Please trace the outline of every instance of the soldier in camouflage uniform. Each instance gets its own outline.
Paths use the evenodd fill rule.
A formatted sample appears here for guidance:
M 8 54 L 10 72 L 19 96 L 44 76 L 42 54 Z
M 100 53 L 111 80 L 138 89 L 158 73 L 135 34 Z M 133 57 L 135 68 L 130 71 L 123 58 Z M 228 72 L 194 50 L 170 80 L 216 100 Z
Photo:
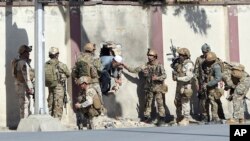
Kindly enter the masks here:
M 55 47 L 51 47 L 49 51 L 49 56 L 50 60 L 45 63 L 56 64 L 57 64 L 57 70 L 58 82 L 56 86 L 54 87 L 48 87 L 49 93 L 47 100 L 48 102 L 49 113 L 52 117 L 56 118 L 60 118 L 58 119 L 61 120 L 63 113 L 63 107 L 64 103 L 63 103 L 65 88 L 64 89 L 67 78 L 71 75 L 70 74 L 68 67 L 63 63 L 58 60 L 59 54 L 59 49 Z
M 22 45 L 20 47 L 18 51 L 19 55 L 19 58 L 14 60 L 12 63 L 13 67 L 13 74 L 15 78 L 15 81 L 16 91 L 19 97 L 20 114 L 20 118 L 26 118 L 31 114 L 30 107 L 30 103 L 34 94 L 34 87 L 33 83 L 34 77 L 34 71 L 31 67 L 30 64 L 31 60 L 29 59 L 30 53 L 32 50 L 32 46 Z
M 202 84 L 202 88 L 205 92 L 204 94 L 206 98 L 206 111 L 208 116 L 209 114 L 209 105 L 211 105 L 212 119 L 211 121 L 209 120 L 210 123 L 221 123 L 221 120 L 219 119 L 218 112 L 218 101 L 219 101 L 222 94 L 219 88 L 218 89 L 218 84 L 222 79 L 222 66 L 216 61 L 218 60 L 216 54 L 213 52 L 208 52 L 206 56 L 206 58 L 202 65 L 202 69 L 204 73 L 204 80 Z
M 88 63 L 90 66 L 90 71 L 89 78 L 90 76 L 92 80 L 91 85 L 97 89 L 99 95 L 102 96 L 101 88 L 100 87 L 99 78 L 101 71 L 101 62 L 99 58 L 95 58 L 95 54 L 96 46 L 94 43 L 88 43 L 84 46 L 83 50 L 85 50 L 78 56 L 77 61 L 78 62 L 84 60 L 82 61 L 88 62 Z M 75 74 L 71 74 L 73 75 L 74 78 L 75 76 Z
M 177 81 L 176 93 L 174 102 L 176 107 L 176 111 L 177 119 L 178 124 L 181 125 L 185 126 L 189 124 L 190 120 L 194 120 L 191 118 L 190 111 L 190 99 L 193 93 L 192 87 L 191 85 L 194 74 L 193 75 L 194 66 L 193 62 L 190 59 L 190 55 L 191 57 L 189 50 L 186 48 L 179 48 L 177 51 L 179 55 L 179 59 L 177 63 L 172 65 L 174 66 L 173 69 L 174 69 L 173 74 L 173 80 L 176 81 Z M 181 122 L 180 120 L 181 118 Z
M 87 120 L 87 128 L 90 129 L 94 129 L 93 118 L 99 116 L 102 112 L 103 104 L 102 106 L 101 98 L 96 89 L 92 85 L 88 85 L 91 83 L 91 78 L 86 76 L 81 76 L 77 81 L 77 83 L 81 89 L 79 94 L 77 104 L 76 102 L 75 106 L 79 111 Z M 77 125 L 81 127 L 78 128 L 81 129 L 83 125 Z M 81 122 L 80 124 L 82 124 Z
M 211 51 L 211 49 L 209 45 L 205 43 L 206 44 L 203 44 L 201 48 L 202 54 L 201 56 L 197 57 L 196 61 L 195 62 L 194 72 L 196 81 L 196 87 L 198 91 L 198 96 L 200 109 L 201 113 L 200 117 L 202 121 L 206 121 L 208 120 L 208 116 L 206 110 L 205 104 L 206 102 L 206 98 L 204 94 L 204 89 L 202 89 L 203 77 L 202 63 L 205 61 L 205 56 L 206 58 L 207 53 Z
M 223 74 L 223 80 L 225 83 L 225 90 L 230 90 L 230 94 L 228 98 L 227 97 L 228 100 L 233 102 L 233 117 L 228 120 L 227 119 L 227 123 L 232 124 L 236 124 L 238 123 L 243 124 L 245 120 L 244 119 L 244 106 L 243 101 L 244 103 L 244 98 L 249 90 L 250 84 L 250 77 L 248 73 L 244 71 L 244 66 L 238 63 L 237 64 L 233 64 L 230 69 L 227 69 Z
M 136 73 L 143 72 L 146 81 L 144 85 L 144 89 L 146 97 L 146 102 L 144 114 L 144 118 L 143 120 L 147 123 L 151 121 L 151 113 L 153 98 L 155 97 L 157 104 L 158 112 L 159 116 L 158 120 L 157 125 L 160 126 L 165 123 L 165 110 L 163 100 L 163 94 L 165 94 L 167 90 L 167 86 L 164 83 L 165 78 L 166 80 L 166 75 L 165 70 L 162 64 L 159 63 L 157 59 L 157 55 L 155 51 L 151 49 L 149 49 L 147 54 L 148 58 L 148 62 L 146 64 L 136 68 L 129 67 L 124 64 L 124 68 L 128 70 L 128 71 L 132 73 Z

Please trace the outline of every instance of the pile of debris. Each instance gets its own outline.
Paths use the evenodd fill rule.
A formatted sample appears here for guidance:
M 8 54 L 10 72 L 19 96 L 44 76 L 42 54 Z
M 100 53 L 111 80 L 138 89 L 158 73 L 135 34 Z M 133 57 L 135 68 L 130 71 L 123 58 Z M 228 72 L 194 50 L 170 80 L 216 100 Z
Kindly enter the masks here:
M 147 127 L 152 127 L 155 126 L 151 124 L 147 124 L 143 122 L 142 122 L 138 119 L 119 118 L 113 119 L 114 118 L 110 118 L 106 116 L 101 116 L 97 117 L 93 119 L 94 129 L 103 129 L 120 128 L 130 128 Z

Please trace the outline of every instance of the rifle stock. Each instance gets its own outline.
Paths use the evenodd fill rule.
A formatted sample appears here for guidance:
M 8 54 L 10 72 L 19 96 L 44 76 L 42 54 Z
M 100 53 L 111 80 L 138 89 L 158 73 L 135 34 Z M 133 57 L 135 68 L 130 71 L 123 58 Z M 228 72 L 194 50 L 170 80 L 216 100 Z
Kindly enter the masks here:
M 177 55 L 177 48 L 173 45 L 172 40 L 173 39 L 170 39 L 171 45 L 170 47 L 171 53 L 167 53 L 166 55 L 173 55 L 171 66 L 174 70 L 174 68 L 175 64 L 178 63 L 179 57 Z

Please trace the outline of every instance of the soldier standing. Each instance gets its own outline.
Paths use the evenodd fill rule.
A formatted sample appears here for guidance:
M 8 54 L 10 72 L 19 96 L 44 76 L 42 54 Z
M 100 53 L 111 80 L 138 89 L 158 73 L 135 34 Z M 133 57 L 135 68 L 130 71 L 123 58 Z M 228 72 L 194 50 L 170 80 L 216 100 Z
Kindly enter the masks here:
M 212 118 L 211 122 L 209 119 L 210 123 L 221 123 L 221 120 L 219 119 L 218 112 L 218 103 L 222 94 L 219 88 L 218 89 L 218 84 L 222 79 L 222 66 L 218 63 L 216 54 L 213 52 L 208 52 L 206 56 L 206 58 L 203 64 L 202 65 L 202 69 L 204 73 L 204 80 L 202 84 L 202 88 L 205 92 L 206 102 L 206 111 L 208 116 L 209 114 L 209 105 L 211 105 Z
M 55 82 L 53 85 L 47 86 L 49 91 L 49 94 L 47 99 L 48 103 L 49 113 L 52 117 L 56 118 L 60 118 L 58 119 L 61 120 L 63 112 L 64 98 L 66 92 L 65 85 L 67 79 L 70 75 L 70 73 L 68 67 L 63 63 L 58 60 L 59 54 L 59 49 L 55 47 L 51 47 L 49 51 L 49 56 L 50 60 L 46 62 L 45 67 L 45 79 L 46 78 L 50 76 L 46 76 L 46 74 L 50 74 L 54 72 L 55 72 Z M 51 71 L 53 72 L 47 72 L 52 70 L 46 69 L 47 67 L 47 65 L 55 66 L 55 70 Z
M 193 93 L 191 82 L 192 84 L 192 82 L 194 66 L 193 62 L 190 59 L 190 55 L 191 57 L 189 50 L 186 48 L 179 48 L 177 51 L 179 55 L 179 59 L 177 64 L 173 65 L 175 64 L 172 65 L 174 69 L 173 78 L 174 81 L 177 81 L 176 93 L 174 102 L 176 107 L 176 111 L 177 119 L 178 124 L 181 125 L 185 126 L 188 125 L 190 120 L 194 120 L 191 118 L 190 111 L 190 99 Z
M 211 49 L 209 45 L 205 43 L 206 44 L 203 44 L 201 48 L 202 54 L 201 56 L 197 57 L 196 61 L 195 62 L 194 71 L 196 82 L 196 86 L 198 93 L 199 105 L 201 113 L 200 117 L 201 121 L 207 122 L 208 120 L 208 116 L 206 110 L 205 104 L 206 102 L 206 98 L 205 93 L 203 88 L 202 90 L 202 84 L 204 80 L 204 74 L 202 69 L 202 65 L 205 60 L 207 53 L 211 51 Z
M 29 59 L 30 53 L 32 50 L 32 46 L 23 45 L 21 46 L 20 46 L 18 51 L 19 55 L 19 58 L 14 60 L 12 63 L 13 69 L 13 74 L 15 78 L 15 81 L 16 91 L 19 97 L 20 114 L 20 118 L 26 118 L 31 114 L 30 107 L 31 98 L 34 94 L 34 87 L 33 83 L 34 77 L 34 71 L 31 67 L 30 64 L 31 60 Z
M 128 71 L 132 73 L 136 73 L 143 72 L 146 81 L 144 85 L 144 89 L 146 98 L 146 102 L 143 121 L 147 123 L 151 123 L 151 115 L 152 103 L 155 96 L 155 98 L 157 103 L 158 113 L 159 115 L 157 125 L 160 126 L 165 123 L 165 110 L 163 100 L 163 94 L 165 94 L 167 90 L 167 86 L 163 83 L 166 78 L 165 70 L 162 64 L 159 63 L 157 59 L 157 54 L 154 50 L 150 49 L 149 49 L 147 54 L 148 58 L 148 62 L 144 65 L 136 68 L 129 67 L 124 64 L 124 68 L 128 70 Z
M 244 113 L 244 99 L 246 95 L 249 90 L 250 86 L 250 77 L 248 73 L 244 71 L 245 69 L 246 68 L 242 65 L 238 63 L 236 64 L 235 64 L 229 69 L 223 73 L 223 80 L 225 83 L 225 90 L 230 90 L 230 94 L 228 98 L 227 97 L 228 100 L 233 102 L 233 111 L 232 118 L 231 118 L 228 120 L 227 121 L 228 124 L 235 124 L 239 123 L 242 124 L 245 122 Z
M 72 74 L 76 79 L 80 78 L 82 76 L 86 76 L 91 77 L 92 82 L 91 83 L 92 86 L 95 87 L 98 92 L 99 95 L 102 96 L 102 94 L 99 81 L 99 76 L 101 72 L 101 63 L 100 59 L 94 58 L 95 56 L 96 45 L 93 43 L 88 43 L 84 46 L 83 50 L 85 50 L 78 56 L 76 64 L 77 63 L 82 61 L 87 63 L 89 67 L 89 70 L 83 70 L 89 73 L 88 74 L 78 75 L 80 74 Z M 74 71 L 72 72 L 74 73 Z
M 102 104 L 101 98 L 96 89 L 91 84 L 90 86 L 91 80 L 91 78 L 86 76 L 81 76 L 77 81 L 77 83 L 81 89 L 78 97 L 78 101 L 75 105 L 76 108 L 79 109 L 80 114 L 84 114 L 83 115 L 87 120 L 87 129 L 94 129 L 94 127 L 93 118 L 99 116 L 102 112 L 103 105 Z M 80 126 L 79 129 L 82 129 L 82 123 L 79 123 L 81 124 L 77 126 Z

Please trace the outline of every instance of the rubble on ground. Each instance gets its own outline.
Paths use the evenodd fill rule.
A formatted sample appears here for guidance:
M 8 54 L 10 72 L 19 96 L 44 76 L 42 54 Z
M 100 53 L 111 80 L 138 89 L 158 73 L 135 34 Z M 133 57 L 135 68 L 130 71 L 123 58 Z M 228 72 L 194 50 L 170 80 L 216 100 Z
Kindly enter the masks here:
M 152 127 L 155 125 L 151 124 L 147 124 L 143 122 L 142 122 L 138 119 L 119 118 L 113 119 L 115 118 L 110 118 L 106 116 L 98 116 L 100 117 L 96 117 L 93 119 L 94 129 L 102 129 L 119 128 L 130 128 L 147 127 Z

